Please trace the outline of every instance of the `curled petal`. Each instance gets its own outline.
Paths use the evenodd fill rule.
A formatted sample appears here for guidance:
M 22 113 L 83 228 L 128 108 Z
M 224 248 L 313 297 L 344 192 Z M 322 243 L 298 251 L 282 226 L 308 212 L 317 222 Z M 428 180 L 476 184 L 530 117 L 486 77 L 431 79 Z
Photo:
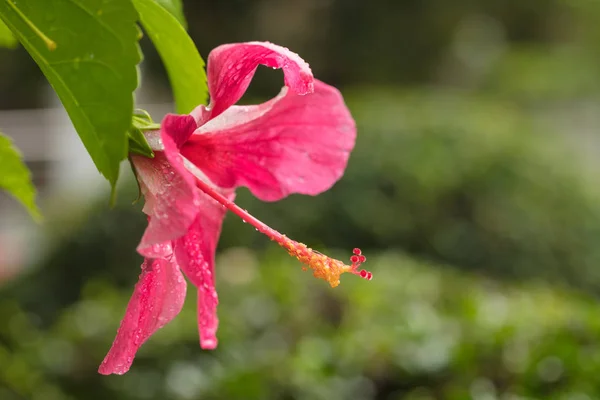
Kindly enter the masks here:
M 172 260 L 162 259 L 146 259 L 142 265 L 142 272 L 129 303 L 124 317 L 118 330 L 116 338 L 110 350 L 99 368 L 100 374 L 122 374 L 128 371 L 139 348 L 152 334 L 172 320 L 182 309 L 186 292 L 186 283 L 178 267 Z
M 355 142 L 356 126 L 339 92 L 334 88 L 315 79 L 313 94 L 300 96 L 284 88 L 279 96 L 262 105 L 232 107 L 217 118 L 200 127 L 181 149 L 182 154 L 200 169 L 218 186 L 224 188 L 233 188 L 237 186 L 247 186 L 257 198 L 267 201 L 278 200 L 292 193 L 315 195 L 329 189 L 342 175 Z
M 161 138 L 164 144 L 165 137 L 169 137 L 177 149 L 182 146 L 188 139 L 197 127 L 196 121 L 189 115 L 185 115 L 167 114 L 161 123 Z
M 184 167 L 177 146 L 185 141 L 196 127 L 194 119 L 190 116 L 167 115 L 161 125 L 160 140 L 162 151 L 155 152 L 155 158 L 151 159 L 142 156 L 132 155 L 132 160 L 135 167 L 138 180 L 145 198 L 144 212 L 149 216 L 149 224 L 138 247 L 138 252 L 147 257 L 158 257 L 152 250 L 152 245 L 175 239 L 184 235 L 194 220 L 197 214 L 196 203 L 200 193 L 194 184 L 194 178 Z
M 193 284 L 197 287 L 198 295 L 198 325 L 200 337 L 200 344 L 203 349 L 214 349 L 217 345 L 216 333 L 218 326 L 218 320 L 216 310 L 218 303 L 214 274 L 215 251 L 217 244 L 226 210 L 218 203 L 207 195 L 202 195 L 200 203 L 200 211 L 196 220 L 190 228 L 188 234 L 174 242 L 176 257 L 181 268 Z M 233 194 L 229 194 L 228 198 L 233 201 Z
M 216 48 L 209 54 L 207 66 L 208 84 L 211 100 L 209 119 L 215 117 L 237 102 L 242 97 L 249 85 L 254 75 L 256 69 L 260 64 L 270 67 L 283 69 L 285 85 L 298 94 L 305 94 L 313 91 L 313 76 L 308 64 L 296 54 L 283 47 L 266 42 L 248 42 L 223 45 Z

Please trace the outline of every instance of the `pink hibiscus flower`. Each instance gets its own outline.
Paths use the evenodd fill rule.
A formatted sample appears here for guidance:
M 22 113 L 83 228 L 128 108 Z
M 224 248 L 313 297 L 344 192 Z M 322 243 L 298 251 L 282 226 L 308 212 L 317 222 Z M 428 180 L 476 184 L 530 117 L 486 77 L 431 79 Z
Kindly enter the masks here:
M 328 281 L 332 287 L 338 286 L 341 273 L 349 272 L 371 280 L 371 273 L 358 268 L 365 258 L 356 248 L 349 265 L 326 256 L 288 238 L 257 220 L 233 203 L 235 187 L 244 186 L 263 201 L 279 200 L 292 193 L 316 195 L 330 188 L 342 175 L 355 142 L 356 130 L 355 124 L 339 92 L 333 87 L 314 79 L 308 64 L 297 55 L 284 48 L 268 43 L 252 42 L 219 46 L 209 54 L 207 72 L 211 101 L 208 107 L 199 106 L 189 115 L 167 115 L 162 122 L 160 132 L 148 132 L 147 140 L 156 153 L 153 159 L 131 155 L 145 200 L 144 212 L 148 215 L 149 224 L 137 249 L 145 258 L 141 274 L 113 344 L 98 371 L 102 374 L 122 374 L 127 372 L 139 347 L 157 330 L 173 319 L 181 310 L 186 293 L 185 274 L 198 291 L 198 320 L 201 348 L 214 349 L 217 344 L 216 333 L 218 322 L 216 311 L 218 302 L 214 279 L 214 255 L 224 215 L 230 210 L 273 240 L 313 271 L 314 276 Z M 246 90 L 259 64 L 283 69 L 285 85 L 278 96 L 263 104 L 252 106 L 234 106 Z

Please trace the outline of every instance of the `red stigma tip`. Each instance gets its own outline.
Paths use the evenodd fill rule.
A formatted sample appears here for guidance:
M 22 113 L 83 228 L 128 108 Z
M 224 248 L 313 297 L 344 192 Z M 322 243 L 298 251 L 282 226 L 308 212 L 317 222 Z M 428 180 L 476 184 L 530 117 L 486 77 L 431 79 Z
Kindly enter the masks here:
M 352 273 L 359 276 L 364 279 L 368 280 L 372 280 L 372 273 L 368 271 L 363 269 L 359 270 L 360 265 L 366 261 L 366 256 L 362 255 L 360 249 L 356 248 L 353 251 L 354 255 L 349 258 L 352 263 Z

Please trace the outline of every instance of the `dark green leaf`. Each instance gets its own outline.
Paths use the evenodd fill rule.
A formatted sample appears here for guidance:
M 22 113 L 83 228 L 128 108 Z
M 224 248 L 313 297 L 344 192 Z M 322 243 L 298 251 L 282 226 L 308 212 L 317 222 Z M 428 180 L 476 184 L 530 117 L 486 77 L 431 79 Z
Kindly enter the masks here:
M 20 153 L 12 144 L 11 140 L 0 133 L 0 187 L 11 194 L 25 206 L 33 218 L 37 220 L 41 220 L 41 214 L 35 203 L 35 196 L 36 192 L 31 180 L 30 172 L 22 160 Z
M 0 20 L 0 47 L 13 48 L 17 46 L 18 42 L 8 27 Z
M 170 79 L 178 113 L 188 113 L 197 106 L 206 102 L 208 95 L 204 63 L 193 42 L 184 29 L 175 18 L 154 0 L 132 0 L 139 13 L 142 24 L 148 35 L 156 47 L 164 63 Z
M 21 0 L 17 3 L 12 0 L 0 0 L 0 17 L 17 37 L 34 59 L 60 98 L 86 148 L 99 170 L 114 186 L 118 177 L 119 163 L 127 156 L 127 132 L 130 127 L 133 108 L 133 92 L 138 84 L 136 64 L 141 60 L 138 45 L 137 14 L 130 0 L 54 0 L 50 1 L 30 0 Z
M 185 29 L 187 25 L 183 10 L 183 5 L 181 0 L 154 0 L 159 4 L 175 17 Z

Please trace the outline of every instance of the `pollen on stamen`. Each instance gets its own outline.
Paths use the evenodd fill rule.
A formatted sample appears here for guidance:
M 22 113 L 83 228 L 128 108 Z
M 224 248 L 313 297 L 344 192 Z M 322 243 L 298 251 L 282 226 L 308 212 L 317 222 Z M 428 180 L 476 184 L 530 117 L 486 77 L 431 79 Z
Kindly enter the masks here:
M 363 269 L 358 268 L 366 259 L 358 248 L 353 250 L 354 254 L 350 257 L 351 265 L 348 265 L 341 261 L 329 257 L 308 247 L 304 244 L 289 239 L 284 235 L 282 235 L 283 240 L 274 239 L 287 250 L 289 254 L 296 258 L 306 266 L 304 269 L 311 268 L 315 277 L 325 280 L 333 287 L 339 286 L 340 280 L 340 275 L 347 272 L 359 276 L 364 279 L 371 280 L 373 274 Z

